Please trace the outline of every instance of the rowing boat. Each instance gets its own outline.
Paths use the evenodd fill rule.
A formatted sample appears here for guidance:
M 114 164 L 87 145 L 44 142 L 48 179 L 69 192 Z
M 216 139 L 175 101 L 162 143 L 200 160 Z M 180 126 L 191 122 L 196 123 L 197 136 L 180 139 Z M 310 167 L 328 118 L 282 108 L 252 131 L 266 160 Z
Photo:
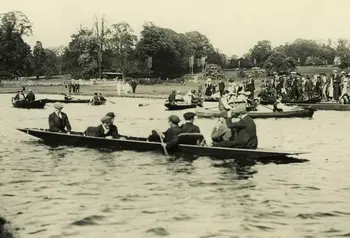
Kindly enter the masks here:
M 91 103 L 91 105 L 95 106 L 107 104 L 106 103 L 107 100 L 92 100 Z
M 290 103 L 285 105 L 290 106 L 298 106 L 302 108 L 308 109 L 309 108 L 317 110 L 321 110 L 340 111 L 350 111 L 350 104 L 341 104 L 334 102 L 324 102 L 324 103 L 306 104 L 298 104 Z
M 67 99 L 62 100 L 56 99 L 58 100 L 54 99 L 47 99 L 47 103 L 57 103 L 55 102 L 60 103 L 88 103 L 91 101 L 87 99 L 77 99 L 65 100 Z
M 307 108 L 308 109 L 290 111 L 280 112 L 264 112 L 248 111 L 247 113 L 251 118 L 256 119 L 280 118 L 311 118 L 313 115 L 315 110 Z M 215 118 L 220 117 L 221 112 L 219 110 L 215 110 L 203 108 L 196 108 L 196 114 L 198 118 Z
M 195 103 L 189 104 L 185 101 L 176 101 L 171 103 L 167 100 L 164 105 L 168 110 L 181 110 L 195 108 L 198 106 L 196 105 L 202 105 L 199 103 Z
M 52 146 L 57 146 L 61 145 L 79 147 L 99 148 L 100 149 L 104 148 L 116 151 L 120 151 L 124 150 L 128 151 L 147 152 L 163 152 L 161 142 L 149 142 L 146 138 L 126 136 L 122 139 L 114 139 L 102 138 L 87 136 L 80 132 L 71 132 L 71 134 L 52 132 L 45 129 L 29 128 L 18 128 L 17 130 L 40 139 L 46 144 Z M 174 154 L 204 156 L 216 159 L 265 159 L 282 158 L 293 155 L 306 154 L 305 152 L 286 152 L 258 149 L 237 149 L 233 148 L 211 147 L 189 144 L 182 144 L 181 136 L 179 136 L 179 145 L 174 150 L 168 151 Z M 182 137 L 188 139 L 188 133 Z M 198 140 L 198 135 L 194 135 L 194 139 Z M 204 139 L 203 135 L 200 136 Z
M 46 99 L 37 100 L 33 101 L 23 100 L 14 100 L 14 98 L 11 99 L 13 100 L 11 100 L 14 107 L 18 108 L 31 109 L 43 109 L 45 107 L 46 103 Z
M 281 103 L 288 104 L 313 104 L 317 103 L 321 101 L 321 99 L 317 98 L 312 98 L 314 99 L 304 100 L 298 100 L 294 101 L 286 100 L 282 100 Z M 263 105 L 271 105 L 275 103 L 277 101 L 274 99 L 270 99 L 266 100 L 260 100 L 260 104 Z
M 204 101 L 207 102 L 218 102 L 219 100 L 219 98 L 215 98 L 211 96 L 206 96 L 205 98 L 204 96 Z

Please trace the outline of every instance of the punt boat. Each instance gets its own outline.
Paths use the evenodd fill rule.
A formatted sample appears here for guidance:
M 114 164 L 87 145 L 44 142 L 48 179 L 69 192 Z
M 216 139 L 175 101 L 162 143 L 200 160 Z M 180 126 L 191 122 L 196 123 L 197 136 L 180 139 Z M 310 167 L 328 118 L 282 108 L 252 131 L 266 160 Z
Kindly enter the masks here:
M 350 104 L 342 104 L 335 102 L 320 102 L 322 103 L 308 104 L 287 104 L 285 105 L 289 106 L 294 106 L 296 105 L 302 108 L 309 108 L 317 110 L 337 111 L 350 111 Z
M 43 109 L 45 106 L 48 100 L 44 99 L 32 101 L 31 102 L 27 100 L 14 100 L 14 98 L 12 98 L 11 101 L 12 101 L 12 105 L 17 108 L 32 109 Z
M 315 109 L 305 108 L 307 109 L 299 110 L 288 111 L 278 112 L 268 112 L 248 111 L 247 113 L 251 118 L 256 119 L 280 118 L 312 118 L 314 113 Z M 196 110 L 196 114 L 198 118 L 216 118 L 220 117 L 221 114 L 219 110 L 212 110 L 204 108 L 201 108 L 197 107 Z
M 72 100 L 66 99 L 61 100 L 59 99 L 47 99 L 47 103 L 57 103 L 55 102 L 60 103 L 88 103 L 91 101 L 88 99 L 70 99 Z
M 165 153 L 166 149 L 162 147 L 161 142 L 150 142 L 146 138 L 127 136 L 122 136 L 125 138 L 115 139 L 101 138 L 89 136 L 85 136 L 82 132 L 72 132 L 70 134 L 55 132 L 51 132 L 46 129 L 28 128 L 18 128 L 17 130 L 40 139 L 46 144 L 52 146 L 58 146 L 62 145 L 67 146 L 111 149 L 115 151 L 121 151 L 156 152 L 161 152 Z M 175 154 L 197 156 L 207 156 L 214 159 L 240 159 L 267 160 L 282 159 L 288 160 L 287 156 L 306 154 L 305 152 L 288 152 L 258 149 L 241 149 L 205 146 L 199 145 L 199 141 L 203 141 L 204 139 L 203 135 L 199 133 L 193 134 L 179 134 L 179 145 L 168 152 L 170 155 Z

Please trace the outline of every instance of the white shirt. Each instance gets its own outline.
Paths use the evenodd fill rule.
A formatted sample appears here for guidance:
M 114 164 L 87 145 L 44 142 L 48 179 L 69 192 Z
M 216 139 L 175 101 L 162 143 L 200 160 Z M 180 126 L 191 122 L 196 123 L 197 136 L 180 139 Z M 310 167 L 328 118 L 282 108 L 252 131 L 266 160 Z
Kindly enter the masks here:
M 224 96 L 220 99 L 222 103 L 226 110 L 229 110 L 233 108 L 229 105 L 229 104 L 227 100 L 227 96 Z
M 61 112 L 55 111 L 56 115 L 60 118 L 62 118 L 62 116 Z
M 102 126 L 104 130 L 104 134 L 107 134 L 109 131 L 109 127 L 107 128 L 105 124 L 102 123 Z

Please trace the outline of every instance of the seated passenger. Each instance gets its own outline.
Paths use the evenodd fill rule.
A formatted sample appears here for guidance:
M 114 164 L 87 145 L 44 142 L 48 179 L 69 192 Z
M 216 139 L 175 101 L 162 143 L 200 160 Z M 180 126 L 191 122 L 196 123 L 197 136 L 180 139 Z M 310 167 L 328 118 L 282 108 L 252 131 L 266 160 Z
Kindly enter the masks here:
M 185 120 L 184 124 L 182 124 L 181 129 L 182 129 L 181 133 L 200 133 L 200 131 L 199 127 L 193 124 L 196 114 L 192 112 L 188 112 L 183 115 L 183 116 Z
M 148 141 L 160 142 L 160 140 L 159 136 L 161 136 L 165 144 L 166 148 L 172 148 L 176 146 L 177 145 L 178 137 L 178 136 L 182 131 L 181 127 L 178 125 L 180 121 L 179 117 L 175 115 L 171 115 L 168 119 L 168 121 L 170 128 L 166 131 L 159 135 L 156 131 L 152 130 L 152 134 L 148 137 Z
M 283 109 L 280 108 L 281 103 L 281 99 L 279 95 L 278 97 L 277 95 L 275 103 L 273 105 L 274 109 L 273 107 L 273 112 L 283 112 Z
M 17 100 L 15 101 L 20 100 L 26 99 L 25 98 L 25 97 L 22 91 L 17 91 L 19 92 L 15 95 L 14 100 Z
M 246 108 L 244 105 L 240 105 L 229 113 L 228 117 L 226 121 L 228 128 L 236 130 L 236 135 L 233 141 L 225 141 L 221 142 L 216 146 L 224 147 L 237 148 L 252 149 L 256 149 L 258 145 L 258 141 L 255 122 L 253 120 L 248 114 L 247 116 Z M 239 121 L 237 122 L 232 122 L 232 115 L 233 113 L 238 115 Z
M 232 133 L 231 129 L 228 128 L 226 121 L 227 117 L 228 117 L 227 112 L 223 111 L 225 112 L 221 112 L 221 114 L 218 120 L 211 133 L 211 138 L 213 142 L 212 145 L 215 146 L 220 146 L 217 144 L 223 141 L 228 141 L 232 140 Z
M 117 127 L 113 124 L 114 119 L 115 118 L 107 115 L 103 117 L 102 116 L 101 121 L 102 122 L 99 126 L 95 127 L 88 127 L 86 131 L 83 133 L 87 136 L 90 136 L 108 138 L 112 138 L 116 139 L 120 138 Z
M 51 114 L 50 114 L 48 119 L 49 125 L 49 131 L 54 132 L 66 132 L 69 134 L 71 131 L 71 127 L 67 114 L 66 114 L 62 112 L 63 106 L 63 105 L 59 103 L 55 103 L 54 106 L 55 110 L 56 111 Z
M 169 103 L 171 103 L 175 101 L 176 95 L 176 90 L 173 90 L 171 94 L 169 95 L 168 99 Z

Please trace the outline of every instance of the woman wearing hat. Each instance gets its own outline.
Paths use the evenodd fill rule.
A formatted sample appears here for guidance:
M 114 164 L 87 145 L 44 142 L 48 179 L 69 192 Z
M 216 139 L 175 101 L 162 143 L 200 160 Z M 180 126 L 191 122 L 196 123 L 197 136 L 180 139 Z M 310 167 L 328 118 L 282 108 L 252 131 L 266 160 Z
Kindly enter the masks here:
M 48 122 L 49 120 L 49 131 L 56 132 L 61 132 L 68 133 L 68 135 L 71 131 L 71 127 L 67 114 L 62 112 L 63 106 L 63 105 L 59 103 L 55 103 L 54 105 L 55 111 L 49 115 Z

